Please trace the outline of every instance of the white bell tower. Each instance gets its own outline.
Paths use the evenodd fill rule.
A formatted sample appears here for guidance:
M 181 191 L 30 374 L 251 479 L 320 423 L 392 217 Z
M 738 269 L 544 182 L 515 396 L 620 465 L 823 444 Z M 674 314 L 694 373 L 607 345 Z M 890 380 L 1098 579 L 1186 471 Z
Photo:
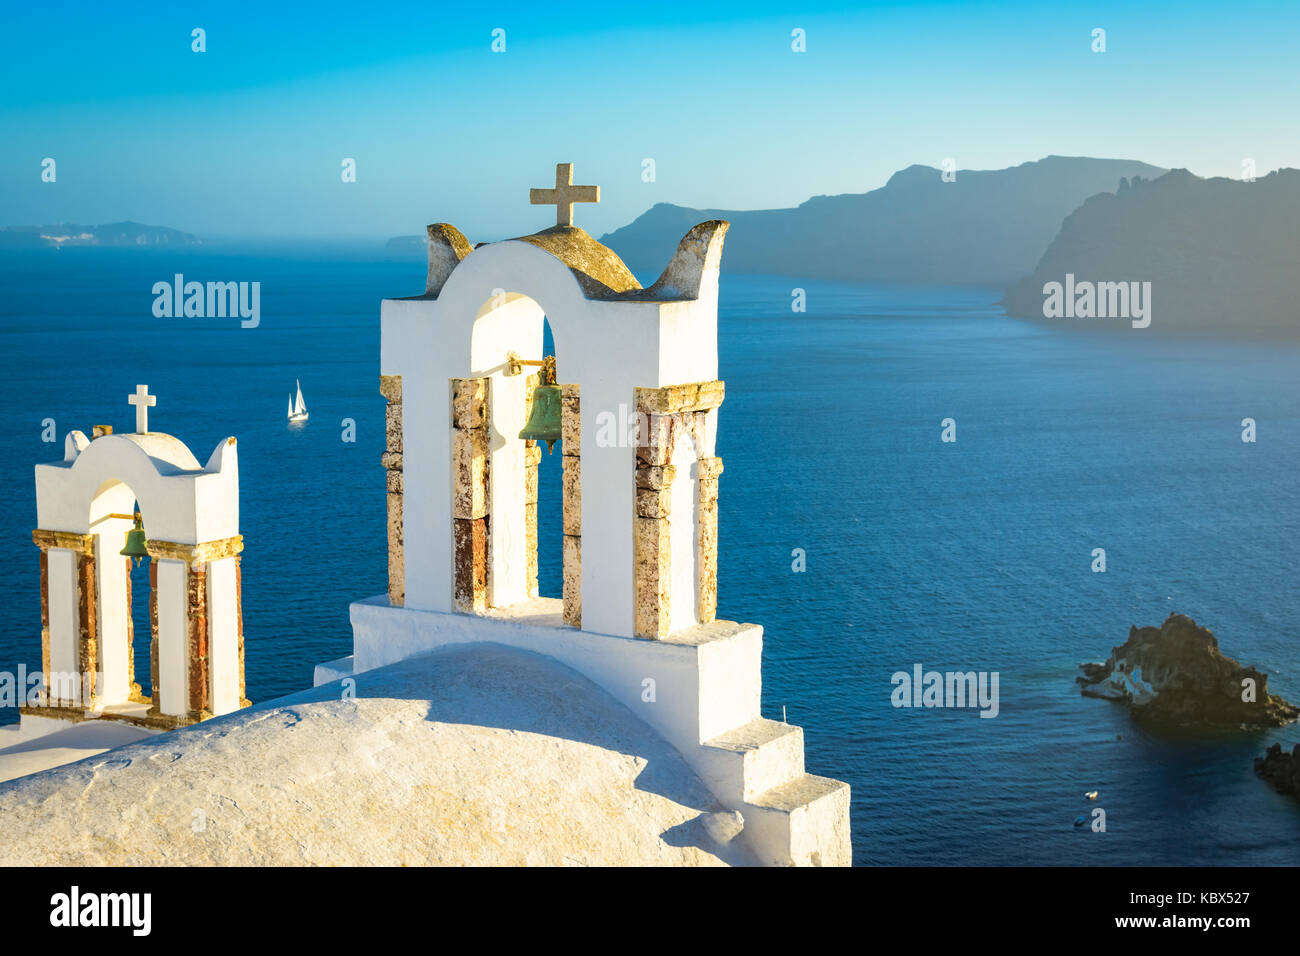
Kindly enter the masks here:
M 388 593 L 351 605 L 355 654 L 317 667 L 318 685 L 450 644 L 479 641 L 501 643 L 553 657 L 590 678 L 670 741 L 724 805 L 744 817 L 743 837 L 765 863 L 849 864 L 848 785 L 804 772 L 802 729 L 760 716 L 762 627 L 717 619 L 718 507 L 722 463 L 714 448 L 725 385 L 718 380 L 717 321 L 719 266 L 728 222 L 708 221 L 689 229 L 657 281 L 644 289 L 618 256 L 571 222 L 573 202 L 598 202 L 598 187 L 573 185 L 572 165 L 560 164 L 554 188 L 532 190 L 531 201 L 557 205 L 557 224 L 525 237 L 475 246 L 445 222 L 428 226 L 428 271 L 423 295 L 382 301 L 381 391 L 387 400 Z M 525 372 L 542 361 L 543 321 L 551 325 L 562 404 L 560 450 L 563 457 L 563 592 L 560 598 L 539 597 L 537 586 L 537 443 L 520 437 L 538 380 Z
M 63 461 L 35 466 L 38 526 L 32 538 L 41 551 L 42 667 L 44 678 L 42 698 L 22 709 L 24 725 L 98 718 L 123 721 L 161 731 L 245 707 L 240 558 L 238 462 L 234 437 L 221 441 L 204 467 L 176 437 L 148 430 L 148 409 L 157 403 L 142 384 L 128 399 L 136 410 L 136 433 L 114 435 L 109 427 L 97 427 L 92 441 L 78 430 L 67 434 Z M 144 697 L 134 675 L 130 559 L 120 553 L 138 514 L 145 530 L 150 567 L 151 697 Z

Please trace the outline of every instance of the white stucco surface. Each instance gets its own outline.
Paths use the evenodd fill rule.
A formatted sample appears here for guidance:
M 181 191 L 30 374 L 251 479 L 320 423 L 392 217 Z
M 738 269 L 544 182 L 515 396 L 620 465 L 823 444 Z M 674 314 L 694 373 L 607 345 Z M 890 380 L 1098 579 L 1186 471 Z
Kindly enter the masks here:
M 210 707 L 213 714 L 218 716 L 237 710 L 240 704 L 237 607 L 238 603 L 235 562 L 233 558 L 225 558 L 209 563 L 207 580 L 208 592 L 208 632 L 211 692 Z
M 81 534 L 92 533 L 91 523 L 110 511 L 127 512 L 132 499 L 139 501 L 150 539 L 188 544 L 224 539 L 238 534 L 238 464 L 233 437 L 218 444 L 206 466 L 201 466 L 186 446 L 174 437 L 161 433 L 105 435 L 88 443 L 80 431 L 67 435 L 64 461 L 35 465 L 38 528 Z M 104 500 L 97 509 L 91 507 L 98 497 L 120 485 L 128 487 L 132 496 Z
M 492 642 L 547 655 L 585 675 L 647 722 L 688 756 L 706 740 L 760 716 L 762 627 L 718 620 L 674 635 L 671 639 L 656 641 L 605 635 L 563 626 L 559 600 L 539 597 L 516 607 L 492 612 L 489 616 L 421 611 L 390 607 L 385 595 L 350 605 L 354 637 L 353 673 L 362 672 L 449 645 Z M 648 694 L 646 680 L 653 681 L 653 694 Z
M 25 726 L 13 725 L 0 729 L 0 783 L 94 756 L 112 748 L 131 743 L 152 736 L 151 731 L 124 723 L 104 720 L 89 720 L 70 725 L 62 721 L 44 720 L 27 716 L 23 722 Z
M 158 676 L 159 688 L 155 689 L 162 714 L 181 715 L 187 712 L 187 631 L 186 586 L 188 570 L 185 562 L 174 560 L 159 560 L 157 564 L 157 611 L 159 635 L 158 658 Z
M 356 676 L 354 699 L 346 699 L 338 682 L 113 750 L 87 760 L 0 785 L 0 818 L 6 823 L 0 865 L 239 865 L 354 864 L 711 865 L 755 862 L 742 845 L 715 840 L 732 835 L 718 803 L 675 751 L 623 706 L 571 669 L 527 652 L 480 645 L 455 647 Z
M 77 601 L 76 567 L 77 555 L 68 549 L 53 548 L 48 551 L 47 566 L 47 579 L 49 591 L 50 670 L 56 675 L 76 675 L 79 671 L 77 652 L 77 640 L 79 621 Z M 57 698 L 73 703 L 80 703 L 82 694 L 81 681 L 75 679 L 67 681 L 51 681 L 51 693 Z
M 502 645 L 546 655 L 586 676 L 671 745 L 725 809 L 741 814 L 739 840 L 765 865 L 848 865 L 851 861 L 848 825 L 849 788 L 846 784 L 805 773 L 801 729 L 760 716 L 762 627 L 720 620 L 680 631 L 663 641 L 603 635 L 562 626 L 560 601 L 544 597 L 483 615 L 423 611 L 391 607 L 385 595 L 351 605 L 355 654 L 317 666 L 316 681 L 325 683 L 419 657 L 439 648 L 482 648 Z

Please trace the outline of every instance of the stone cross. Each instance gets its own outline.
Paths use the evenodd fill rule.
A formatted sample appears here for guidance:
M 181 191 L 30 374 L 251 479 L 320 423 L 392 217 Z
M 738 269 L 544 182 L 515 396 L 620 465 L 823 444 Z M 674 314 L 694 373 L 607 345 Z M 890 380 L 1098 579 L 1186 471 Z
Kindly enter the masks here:
M 573 186 L 573 163 L 562 163 L 556 165 L 556 183 L 553 189 L 530 188 L 530 204 L 553 204 L 557 206 L 556 214 L 558 226 L 573 226 L 572 215 L 573 204 L 579 202 L 599 203 L 600 191 L 598 186 L 585 185 Z
M 156 396 L 149 395 L 147 385 L 140 384 L 133 395 L 128 396 L 128 403 L 136 407 L 136 433 L 148 433 L 148 407 L 156 405 Z

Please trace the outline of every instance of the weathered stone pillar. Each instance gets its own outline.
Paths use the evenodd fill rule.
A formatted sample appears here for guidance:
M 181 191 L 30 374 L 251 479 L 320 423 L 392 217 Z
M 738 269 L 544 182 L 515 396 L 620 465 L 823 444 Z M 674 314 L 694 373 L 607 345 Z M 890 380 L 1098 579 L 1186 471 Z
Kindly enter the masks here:
M 173 725 L 197 722 L 248 704 L 244 691 L 242 636 L 242 582 L 238 559 L 243 547 L 241 535 L 193 545 L 150 539 L 146 545 L 151 558 L 151 667 L 154 683 L 150 715 Z
M 202 564 L 189 567 L 187 578 L 187 601 L 186 605 L 187 627 L 187 695 L 189 719 L 197 721 L 211 715 L 209 700 L 209 661 L 207 579 L 206 569 Z
M 386 470 L 388 563 L 388 592 L 391 606 L 404 605 L 403 490 L 402 399 L 402 381 L 400 376 L 380 376 L 380 392 L 388 401 L 386 408 L 386 449 L 381 460 Z M 242 622 L 240 629 L 242 649 Z
M 150 593 L 149 602 L 150 624 L 151 628 L 150 661 L 151 705 L 148 712 L 151 717 L 161 715 L 160 705 L 159 636 L 158 591 L 158 561 L 150 557 L 149 572 Z
M 654 388 L 636 388 L 636 409 L 641 418 L 635 483 L 634 588 L 634 635 L 654 639 L 667 637 L 671 628 L 672 580 L 671 489 L 676 480 L 691 480 L 689 473 L 678 475 L 674 460 L 677 442 L 687 441 L 693 445 L 698 481 L 695 523 L 699 548 L 696 558 L 696 615 L 702 624 L 716 617 L 717 529 L 717 479 L 722 470 L 721 460 L 713 456 L 710 415 L 722 402 L 725 392 L 721 380 Z M 679 542 L 677 547 L 690 547 L 690 542 Z
M 698 459 L 698 502 L 697 515 L 698 559 L 697 567 L 698 579 L 697 611 L 700 623 L 710 623 L 715 619 L 717 606 L 718 524 L 718 478 L 723 470 L 722 460 L 718 456 Z
M 666 461 L 671 457 L 671 448 L 660 445 L 647 447 L 646 464 L 639 463 L 636 472 L 634 562 L 635 585 L 634 602 L 634 633 L 636 637 L 661 638 L 668 636 L 671 601 L 670 586 L 671 573 L 670 492 L 676 469 Z M 670 433 L 666 423 L 652 420 L 651 433 Z
M 489 458 L 489 382 L 487 378 L 452 379 L 453 401 L 452 427 L 453 487 L 454 594 L 457 607 L 464 611 L 483 612 L 489 607 Z
M 575 627 L 581 627 L 582 613 L 581 585 L 582 581 L 581 546 L 582 523 L 581 470 L 581 427 L 580 386 L 576 384 L 561 385 L 562 405 L 561 427 L 562 459 L 563 588 L 562 593 L 562 615 L 565 623 Z
M 239 554 L 234 559 L 236 590 L 236 608 L 238 667 L 238 692 L 241 707 L 250 706 L 252 702 L 247 698 L 245 672 L 245 647 L 242 608 L 242 558 Z
M 40 694 L 40 704 L 50 704 L 49 682 L 50 670 L 50 633 L 48 552 L 43 546 L 40 550 L 40 587 L 41 609 L 42 683 Z
M 95 705 L 96 671 L 98 663 L 97 593 L 94 552 L 94 536 L 38 529 L 33 532 L 33 541 L 42 551 L 42 665 L 44 669 L 45 702 L 47 706 L 90 707 Z
M 82 702 L 92 708 L 98 701 L 97 673 L 99 664 L 98 627 L 98 603 L 95 568 L 95 558 L 93 553 L 82 553 L 78 559 L 78 576 L 79 668 L 82 679 L 83 693 Z

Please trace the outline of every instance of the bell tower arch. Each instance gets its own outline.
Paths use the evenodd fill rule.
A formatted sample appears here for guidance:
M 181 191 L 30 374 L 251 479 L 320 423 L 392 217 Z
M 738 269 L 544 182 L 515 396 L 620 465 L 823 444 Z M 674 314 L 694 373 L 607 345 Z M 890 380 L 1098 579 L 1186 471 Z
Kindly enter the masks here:
M 530 362 L 541 362 L 543 316 L 552 327 L 561 389 L 564 492 L 564 622 L 600 633 L 661 638 L 672 628 L 708 622 L 716 588 L 716 555 L 699 554 L 693 565 L 714 575 L 703 582 L 692 572 L 691 591 L 678 604 L 690 614 L 661 613 L 674 587 L 669 536 L 675 530 L 679 548 L 715 548 L 717 536 L 695 532 L 693 512 L 670 524 L 669 442 L 689 412 L 698 455 L 712 459 L 716 414 L 724 392 L 716 377 L 716 278 L 726 223 L 710 221 L 690 231 L 657 284 L 644 289 L 615 253 L 574 225 L 557 225 L 536 234 L 473 248 L 452 225 L 429 226 L 429 273 L 424 296 L 384 301 L 381 390 L 388 399 L 389 603 L 417 609 L 482 613 L 517 605 L 533 597 L 528 528 L 522 519 L 536 503 L 528 468 L 540 451 L 518 436 L 529 416 Z M 642 409 L 640 391 L 651 393 Z

